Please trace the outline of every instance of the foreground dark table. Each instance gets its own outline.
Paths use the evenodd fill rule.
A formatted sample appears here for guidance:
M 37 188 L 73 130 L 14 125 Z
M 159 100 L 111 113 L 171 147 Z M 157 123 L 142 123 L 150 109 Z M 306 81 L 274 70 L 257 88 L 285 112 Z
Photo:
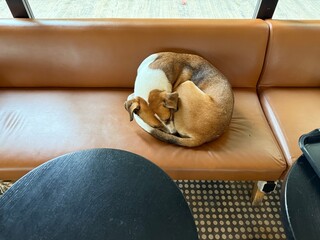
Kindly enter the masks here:
M 287 236 L 288 239 L 305 240 L 320 240 L 320 179 L 303 154 L 291 168 L 283 184 L 281 200 L 281 207 L 282 217 Z
M 14 184 L 0 199 L 0 240 L 62 239 L 91 240 L 97 239 L 120 240 L 132 239 L 143 240 L 167 240 L 171 239 L 192 240 L 198 239 L 195 223 L 189 208 L 182 194 L 173 181 L 158 167 L 149 161 L 137 155 L 124 151 L 109 149 L 92 149 L 68 154 L 52 160 L 35 169 Z

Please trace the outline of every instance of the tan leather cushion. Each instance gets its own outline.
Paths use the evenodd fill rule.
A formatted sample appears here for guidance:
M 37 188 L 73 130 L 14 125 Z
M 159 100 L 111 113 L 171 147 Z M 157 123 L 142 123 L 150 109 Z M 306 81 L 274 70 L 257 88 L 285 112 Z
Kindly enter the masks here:
M 319 66 L 320 48 L 320 20 L 310 21 L 287 21 L 267 20 L 270 27 L 270 38 L 267 51 L 266 60 L 259 84 L 261 102 L 270 124 L 284 153 L 289 165 L 291 165 L 301 154 L 298 144 L 299 137 L 303 134 L 320 127 L 320 70 Z
M 235 89 L 235 107 L 234 114 L 229 130 L 218 140 L 193 149 L 188 149 L 160 142 L 145 132 L 134 122 L 129 122 L 129 116 L 123 107 L 123 103 L 132 90 L 103 88 L 71 89 L 9 89 L 0 89 L 0 157 L 0 179 L 11 179 L 18 178 L 40 164 L 62 154 L 81 149 L 107 147 L 127 150 L 141 155 L 152 161 L 161 167 L 172 177 L 178 179 L 216 179 L 239 180 L 273 180 L 278 179 L 286 168 L 286 163 L 263 114 L 255 89 Z
M 261 78 L 260 87 L 270 87 L 274 86 L 285 87 L 320 87 L 320 81 L 320 20 L 310 21 L 282 21 L 270 20 L 266 22 L 270 25 L 270 38 L 266 58 L 265 66 Z
M 0 87 L 119 87 L 133 87 L 138 66 L 143 59 L 152 53 L 162 51 L 168 51 L 187 52 L 199 54 L 210 61 L 228 77 L 234 87 L 255 87 L 262 69 L 268 37 L 268 25 L 261 20 L 184 20 L 162 19 L 122 19 L 88 20 L 6 20 L 0 19 Z
M 302 153 L 298 145 L 298 140 L 301 135 L 320 127 L 320 87 L 316 88 L 273 88 L 265 89 L 260 95 L 262 105 L 272 128 L 283 151 L 289 165 L 291 165 Z

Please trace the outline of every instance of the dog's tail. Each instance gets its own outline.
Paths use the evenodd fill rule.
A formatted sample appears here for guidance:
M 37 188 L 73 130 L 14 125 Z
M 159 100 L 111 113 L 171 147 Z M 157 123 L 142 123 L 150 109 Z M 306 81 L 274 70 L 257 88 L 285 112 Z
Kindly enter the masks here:
M 164 132 L 158 129 L 155 129 L 153 128 L 150 133 L 151 135 L 161 141 L 185 147 L 195 147 L 200 145 L 204 143 L 205 142 L 202 142 L 197 139 L 195 139 L 191 137 L 181 137 Z
M 134 116 L 135 120 L 139 126 L 149 133 L 154 137 L 161 141 L 186 147 L 196 147 L 206 142 L 204 142 L 199 140 L 191 137 L 181 137 L 173 135 L 169 133 L 164 132 L 161 130 L 152 127 L 145 123 L 139 116 L 135 115 Z

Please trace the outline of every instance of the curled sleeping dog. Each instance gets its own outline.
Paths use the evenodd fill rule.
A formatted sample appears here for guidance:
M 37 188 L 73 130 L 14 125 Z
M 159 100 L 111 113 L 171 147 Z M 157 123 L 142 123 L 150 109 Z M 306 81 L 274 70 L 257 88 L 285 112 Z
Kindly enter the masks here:
M 150 68 L 151 64 L 156 62 L 159 54 L 152 54 L 143 61 L 138 68 L 134 88 L 134 93 L 130 95 L 125 103 L 125 107 L 130 115 L 130 121 L 132 121 L 134 116 L 136 121 L 139 125 L 143 124 L 143 121 L 153 128 L 161 129 L 161 130 L 172 134 L 175 133 L 173 121 L 173 116 L 172 112 L 177 108 L 178 97 L 176 93 L 172 94 L 172 85 L 169 81 L 164 71 L 160 69 L 154 69 Z M 160 95 L 164 97 L 164 104 L 161 104 L 158 109 L 151 110 L 148 101 L 149 95 L 151 91 L 156 89 L 164 92 Z
M 166 142 L 188 147 L 194 147 L 213 140 L 221 136 L 229 124 L 232 116 L 234 101 L 232 89 L 228 81 L 222 73 L 221 73 L 207 61 L 200 56 L 189 54 L 183 54 L 166 52 L 151 55 L 144 60 L 139 67 L 134 89 L 134 94 L 130 95 L 125 103 L 125 107 L 130 115 L 130 121 L 134 117 L 137 123 L 146 131 L 158 139 Z

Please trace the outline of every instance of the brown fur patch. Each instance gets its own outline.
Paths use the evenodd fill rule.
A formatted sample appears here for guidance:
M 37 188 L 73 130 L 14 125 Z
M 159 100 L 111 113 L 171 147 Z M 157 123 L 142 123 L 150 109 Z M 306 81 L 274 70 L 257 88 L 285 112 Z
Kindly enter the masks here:
M 158 56 L 154 62 L 149 65 L 150 68 L 155 69 L 161 69 L 166 75 L 174 90 L 182 83 L 189 80 L 193 82 L 201 89 L 201 85 L 209 79 L 221 73 L 215 68 L 206 60 L 198 55 L 178 53 L 167 52 L 158 53 Z
M 149 65 L 150 68 L 162 70 L 166 75 L 173 88 L 172 91 L 179 93 L 178 110 L 173 117 L 173 110 L 168 108 L 165 103 L 168 93 L 164 91 L 154 90 L 150 92 L 148 101 L 151 111 L 156 113 L 163 122 L 174 117 L 174 124 L 177 134 L 173 135 L 155 128 L 149 133 L 160 140 L 182 146 L 191 147 L 198 146 L 206 142 L 211 141 L 219 137 L 229 125 L 232 115 L 234 103 L 232 88 L 225 76 L 206 60 L 199 56 L 190 54 L 182 54 L 165 52 L 159 53 L 155 61 Z
M 161 120 L 165 122 L 171 119 L 171 113 L 170 109 L 165 106 L 164 103 L 166 98 L 166 94 L 168 94 L 164 91 L 161 91 L 157 89 L 155 89 L 150 92 L 148 100 L 149 104 L 151 110 L 156 113 Z

